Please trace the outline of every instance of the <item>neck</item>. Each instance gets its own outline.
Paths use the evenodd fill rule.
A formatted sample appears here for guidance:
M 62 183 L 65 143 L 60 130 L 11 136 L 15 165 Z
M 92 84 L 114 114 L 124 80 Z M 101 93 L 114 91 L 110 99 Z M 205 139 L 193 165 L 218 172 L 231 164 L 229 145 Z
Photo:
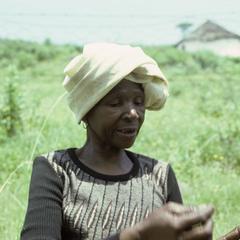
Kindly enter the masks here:
M 88 139 L 85 144 L 80 150 L 80 154 L 83 159 L 88 159 L 88 160 L 92 159 L 96 159 L 98 161 L 110 163 L 114 163 L 115 164 L 119 162 L 125 158 L 126 156 L 124 149 L 119 149 L 112 146 L 107 145 L 103 143 L 104 144 L 98 144 Z
M 91 141 L 88 139 L 85 144 L 82 148 L 76 151 L 76 153 L 81 162 L 82 162 L 90 168 L 96 171 L 104 174 L 115 175 L 124 174 L 128 172 L 132 167 L 132 162 L 128 157 L 124 149 L 118 149 L 105 144 L 101 144 L 94 142 L 96 141 Z
M 128 172 L 131 168 L 133 164 L 131 160 L 128 157 L 124 149 L 120 149 L 108 144 L 100 139 L 97 134 L 93 131 L 87 131 L 87 140 L 84 146 L 80 149 L 76 151 L 79 159 L 86 165 L 90 168 L 96 171 L 104 174 L 115 175 L 124 174 Z
M 125 151 L 122 149 L 117 148 L 102 140 L 89 125 L 89 129 L 87 129 L 87 138 L 86 142 L 80 151 L 81 157 L 83 157 L 83 159 L 90 160 L 94 160 L 98 162 L 99 163 L 100 161 L 104 163 L 110 164 L 117 165 L 127 158 Z

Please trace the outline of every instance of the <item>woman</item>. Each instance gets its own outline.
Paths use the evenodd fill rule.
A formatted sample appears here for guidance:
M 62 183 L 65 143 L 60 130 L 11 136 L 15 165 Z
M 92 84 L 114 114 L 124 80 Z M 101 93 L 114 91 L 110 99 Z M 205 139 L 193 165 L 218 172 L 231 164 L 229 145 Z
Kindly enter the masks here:
M 87 136 L 86 143 L 82 147 L 55 151 L 44 156 L 37 157 L 34 162 L 30 188 L 28 208 L 23 229 L 21 235 L 21 240 L 30 239 L 119 239 L 123 240 L 140 239 L 146 240 L 163 239 L 210 239 L 212 231 L 211 215 L 213 211 L 211 207 L 192 209 L 176 203 L 183 203 L 175 175 L 169 164 L 125 150 L 133 145 L 144 120 L 145 109 L 158 110 L 164 105 L 168 94 L 167 87 L 167 81 L 154 60 L 149 57 L 139 48 L 122 45 L 103 43 L 85 45 L 82 55 L 73 59 L 65 69 L 66 77 L 64 81 L 64 86 L 68 93 L 68 104 L 75 115 L 78 123 L 83 122 L 87 130 Z

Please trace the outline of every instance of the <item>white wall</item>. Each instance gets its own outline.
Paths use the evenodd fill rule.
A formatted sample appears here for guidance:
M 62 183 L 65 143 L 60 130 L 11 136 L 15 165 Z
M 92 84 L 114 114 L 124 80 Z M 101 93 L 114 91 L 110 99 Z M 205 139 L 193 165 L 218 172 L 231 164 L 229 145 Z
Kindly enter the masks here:
M 218 40 L 209 42 L 191 41 L 184 42 L 179 45 L 178 48 L 184 49 L 187 51 L 191 52 L 195 52 L 201 50 L 208 50 L 220 55 L 229 56 L 240 57 L 240 40 L 236 39 L 227 39 L 223 40 Z

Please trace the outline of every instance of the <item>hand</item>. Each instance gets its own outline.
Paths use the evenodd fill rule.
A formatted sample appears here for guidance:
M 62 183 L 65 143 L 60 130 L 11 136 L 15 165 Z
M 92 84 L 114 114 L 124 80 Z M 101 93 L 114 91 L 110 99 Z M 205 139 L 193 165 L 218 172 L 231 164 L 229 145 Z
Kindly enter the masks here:
M 212 232 L 213 226 L 211 218 L 214 210 L 211 206 L 189 207 L 174 203 L 169 203 L 161 208 L 154 211 L 144 220 L 133 227 L 124 230 L 120 235 L 120 240 L 208 240 L 212 239 Z
M 240 238 L 240 226 L 235 227 L 232 231 L 231 231 L 225 235 L 218 239 L 219 240 L 239 240 Z

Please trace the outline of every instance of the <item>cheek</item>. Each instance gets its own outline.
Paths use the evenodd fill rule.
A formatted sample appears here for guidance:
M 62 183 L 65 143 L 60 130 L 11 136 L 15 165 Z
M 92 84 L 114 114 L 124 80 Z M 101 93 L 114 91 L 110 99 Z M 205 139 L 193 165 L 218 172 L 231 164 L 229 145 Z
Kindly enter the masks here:
M 120 115 L 118 112 L 114 111 L 105 111 L 98 115 L 98 121 L 96 121 L 96 123 L 98 127 L 98 129 L 103 135 L 111 137 L 116 126 Z
M 142 125 L 145 119 L 145 109 L 140 111 L 139 112 L 139 117 L 141 125 Z

